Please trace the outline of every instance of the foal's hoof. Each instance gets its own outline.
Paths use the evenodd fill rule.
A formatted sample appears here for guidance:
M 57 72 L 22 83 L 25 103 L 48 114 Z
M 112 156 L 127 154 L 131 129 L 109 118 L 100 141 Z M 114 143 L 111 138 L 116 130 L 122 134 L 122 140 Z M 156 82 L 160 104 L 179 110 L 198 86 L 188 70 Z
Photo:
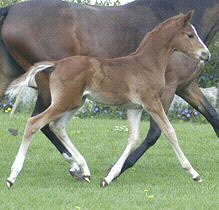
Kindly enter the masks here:
M 100 187 L 103 188 L 107 186 L 108 184 L 104 178 L 100 183 Z
M 90 183 L 90 176 L 83 176 L 82 178 L 89 183 Z
M 7 187 L 10 189 L 12 187 L 13 183 L 11 181 L 7 180 L 6 181 Z
M 79 181 L 83 181 L 84 179 L 82 175 L 82 174 L 81 170 L 77 171 L 79 170 L 71 170 L 70 168 L 69 172 L 71 176 L 75 178 L 75 179 Z
M 194 181 L 201 182 L 203 181 L 200 176 L 196 176 L 198 177 L 193 178 Z

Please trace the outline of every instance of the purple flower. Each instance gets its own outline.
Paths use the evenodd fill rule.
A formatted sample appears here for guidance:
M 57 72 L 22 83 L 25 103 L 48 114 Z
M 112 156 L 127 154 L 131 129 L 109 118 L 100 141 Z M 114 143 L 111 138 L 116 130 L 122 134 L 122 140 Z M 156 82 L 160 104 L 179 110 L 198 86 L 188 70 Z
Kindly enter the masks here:
M 83 113 L 87 112 L 83 109 L 80 111 Z
M 179 118 L 182 116 L 179 114 L 176 116 Z
M 97 106 L 95 109 L 95 111 L 96 113 L 99 109 Z
M 209 78 L 212 79 L 213 79 L 214 75 L 210 75 Z
M 3 107 L 6 107 L 7 105 L 8 104 L 3 104 Z
M 185 109 L 184 112 L 187 113 L 190 111 L 187 109 Z
M 194 115 L 197 116 L 198 114 L 197 110 L 196 112 L 195 110 Z
M 192 112 L 192 110 L 188 110 L 188 113 L 191 114 Z
M 120 111 L 119 114 L 122 115 L 123 113 L 123 111 Z
M 109 112 L 106 110 L 104 110 L 104 113 L 107 114 Z
M 186 117 L 188 118 L 192 115 L 189 114 L 187 114 Z

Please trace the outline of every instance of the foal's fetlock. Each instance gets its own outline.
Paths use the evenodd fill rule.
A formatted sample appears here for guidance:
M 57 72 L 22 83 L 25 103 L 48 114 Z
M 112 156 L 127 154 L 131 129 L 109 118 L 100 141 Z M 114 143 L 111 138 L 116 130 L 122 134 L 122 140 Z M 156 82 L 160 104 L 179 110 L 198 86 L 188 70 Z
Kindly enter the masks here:
M 83 178 L 81 169 L 78 170 L 71 168 L 69 170 L 70 175 L 75 178 L 75 179 L 80 181 L 85 180 Z

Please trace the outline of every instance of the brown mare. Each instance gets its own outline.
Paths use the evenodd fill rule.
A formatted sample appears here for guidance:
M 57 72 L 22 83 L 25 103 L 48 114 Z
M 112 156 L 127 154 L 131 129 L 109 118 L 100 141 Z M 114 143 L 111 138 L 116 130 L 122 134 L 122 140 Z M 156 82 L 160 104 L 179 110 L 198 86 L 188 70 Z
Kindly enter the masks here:
M 208 45 L 218 30 L 219 5 L 218 0 L 138 0 L 122 6 L 114 7 L 102 7 L 80 5 L 58 0 L 29 0 L 0 9 L 0 100 L 11 81 L 27 71 L 30 66 L 37 62 L 45 60 L 57 60 L 75 55 L 85 55 L 99 57 L 109 58 L 125 56 L 135 51 L 146 32 L 151 31 L 153 27 L 168 18 L 181 12 L 185 12 L 195 8 L 195 12 L 192 22 L 198 31 L 202 39 Z M 180 52 L 174 52 L 169 61 L 165 78 L 165 89 L 163 93 L 162 100 L 165 111 L 167 113 L 175 93 L 180 96 L 188 102 L 206 118 L 212 126 L 219 137 L 219 115 L 202 93 L 200 89 L 193 80 L 199 75 L 200 69 L 197 62 Z M 159 128 L 151 117 L 150 129 L 147 136 L 142 144 L 134 151 L 130 155 L 125 162 L 121 172 L 132 166 L 144 153 L 149 148 L 156 142 L 161 133 Z M 71 171 L 75 171 L 79 167 L 75 167 L 74 161 L 68 149 L 51 130 L 48 125 L 40 129 L 50 140 L 64 157 L 68 161 L 71 163 Z M 36 115 L 48 108 L 50 95 L 47 81 L 40 90 L 33 115 Z
M 9 188 L 11 187 L 22 168 L 25 157 L 31 138 L 39 129 L 48 124 L 52 130 L 70 150 L 72 156 L 80 167 L 84 179 L 90 182 L 90 171 L 84 158 L 74 146 L 68 136 L 65 129 L 72 115 L 83 103 L 86 97 L 105 104 L 114 105 L 122 105 L 126 107 L 127 111 L 129 126 L 129 135 L 127 147 L 120 158 L 101 182 L 101 187 L 108 185 L 114 178 L 118 176 L 125 161 L 132 150 L 134 150 L 139 138 L 139 131 L 142 108 L 146 110 L 153 118 L 171 144 L 183 168 L 198 182 L 202 181 L 199 175 L 193 168 L 183 153 L 179 145 L 175 132 L 166 115 L 163 107 L 161 97 L 165 87 L 165 74 L 169 59 L 174 50 L 177 49 L 185 53 L 191 57 L 201 60 L 207 60 L 211 57 L 207 48 L 198 36 L 194 27 L 190 22 L 193 12 L 191 11 L 185 15 L 181 14 L 173 17 L 162 23 L 151 32 L 146 35 L 135 52 L 125 57 L 111 59 L 97 58 L 85 56 L 75 56 L 52 62 L 42 62 L 37 64 L 28 72 L 12 84 L 12 87 L 32 86 L 36 84 L 40 90 L 44 82 L 41 75 L 49 75 L 49 82 L 52 100 L 51 104 L 45 111 L 38 115 L 30 118 L 27 123 L 23 140 L 18 153 L 12 167 L 10 176 L 7 180 L 7 184 Z M 35 83 L 35 77 L 38 73 L 38 76 Z

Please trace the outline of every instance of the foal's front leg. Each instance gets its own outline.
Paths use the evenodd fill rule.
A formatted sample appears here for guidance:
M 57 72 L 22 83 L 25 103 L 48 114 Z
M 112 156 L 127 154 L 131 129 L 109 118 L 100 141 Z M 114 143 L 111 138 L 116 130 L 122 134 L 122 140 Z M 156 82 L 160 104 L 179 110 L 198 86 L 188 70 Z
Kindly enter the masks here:
M 147 135 L 143 142 L 133 151 L 131 153 L 127 158 L 123 165 L 123 166 L 119 175 L 120 175 L 127 169 L 133 166 L 138 160 L 150 147 L 154 145 L 160 136 L 161 135 L 161 131 L 160 129 L 151 116 L 150 119 L 150 127 Z M 166 87 L 162 95 L 161 99 L 163 107 L 165 111 L 167 114 L 169 109 L 175 94 L 175 85 L 170 85 Z
M 159 99 L 154 99 L 153 103 L 152 100 L 143 102 L 144 107 L 153 118 L 160 128 L 161 130 L 169 141 L 175 152 L 179 160 L 182 167 L 183 168 L 192 176 L 193 180 L 200 182 L 202 181 L 202 180 L 199 174 L 195 171 L 190 163 L 179 146 L 175 131 L 171 124 L 170 123 L 165 113 L 161 103 Z
M 129 128 L 129 134 L 128 143 L 123 153 L 119 159 L 111 169 L 107 176 L 101 181 L 100 186 L 103 187 L 107 186 L 113 179 L 119 175 L 123 165 L 125 161 L 128 156 L 135 148 L 137 144 L 139 137 L 140 127 L 140 123 L 142 112 L 142 110 L 134 109 L 128 109 L 127 112 Z

